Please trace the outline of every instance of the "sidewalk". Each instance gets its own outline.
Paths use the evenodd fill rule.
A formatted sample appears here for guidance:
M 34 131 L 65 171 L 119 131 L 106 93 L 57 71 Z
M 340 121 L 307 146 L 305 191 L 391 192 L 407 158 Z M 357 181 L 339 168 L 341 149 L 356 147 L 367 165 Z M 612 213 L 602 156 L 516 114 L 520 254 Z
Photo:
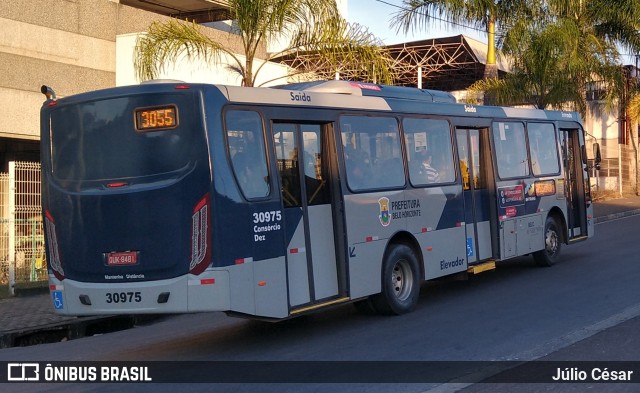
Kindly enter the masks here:
M 80 337 L 89 331 L 96 332 L 98 324 L 125 326 L 129 324 L 133 325 L 137 322 L 137 318 L 132 316 L 92 317 L 72 317 L 59 315 L 54 312 L 50 293 L 38 293 L 32 295 L 15 297 L 7 299 L 0 299 L 0 349 L 15 346 L 36 344 L 57 339 L 56 341 Z M 640 195 L 625 198 L 597 201 L 594 205 L 594 214 L 597 223 L 632 215 L 640 214 Z M 640 317 L 634 318 L 640 326 Z

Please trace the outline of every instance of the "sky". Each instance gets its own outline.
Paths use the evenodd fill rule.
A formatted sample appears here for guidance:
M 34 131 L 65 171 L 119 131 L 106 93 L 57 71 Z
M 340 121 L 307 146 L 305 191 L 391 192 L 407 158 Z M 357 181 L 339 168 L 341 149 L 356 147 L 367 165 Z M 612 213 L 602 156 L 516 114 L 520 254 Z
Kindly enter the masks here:
M 389 26 L 392 16 L 402 8 L 402 0 L 347 0 L 347 21 L 354 22 L 366 26 L 370 32 L 382 40 L 386 45 L 419 40 L 452 36 L 462 34 L 486 43 L 486 34 L 477 30 L 471 28 L 455 27 L 446 27 L 440 21 L 434 20 L 430 23 L 428 28 L 412 33 L 405 34 L 396 32 L 396 29 Z

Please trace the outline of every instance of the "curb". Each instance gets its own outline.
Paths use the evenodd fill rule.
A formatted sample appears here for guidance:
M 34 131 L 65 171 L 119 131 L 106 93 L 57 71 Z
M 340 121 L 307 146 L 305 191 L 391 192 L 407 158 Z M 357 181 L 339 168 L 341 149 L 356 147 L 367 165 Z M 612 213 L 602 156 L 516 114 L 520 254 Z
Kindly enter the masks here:
M 65 321 L 57 322 L 45 325 L 28 327 L 7 331 L 0 333 L 0 349 L 15 347 L 20 347 L 71 340 L 88 336 L 92 336 L 98 334 L 104 334 L 132 328 L 136 326 L 148 324 L 165 317 L 167 315 L 146 314 L 144 315 L 125 315 L 105 316 L 79 317 Z
M 636 215 L 640 215 L 640 209 L 633 209 L 635 210 L 630 210 L 618 213 L 615 213 L 599 217 L 595 217 L 595 224 L 598 224 L 603 222 L 610 221 L 618 219 Z

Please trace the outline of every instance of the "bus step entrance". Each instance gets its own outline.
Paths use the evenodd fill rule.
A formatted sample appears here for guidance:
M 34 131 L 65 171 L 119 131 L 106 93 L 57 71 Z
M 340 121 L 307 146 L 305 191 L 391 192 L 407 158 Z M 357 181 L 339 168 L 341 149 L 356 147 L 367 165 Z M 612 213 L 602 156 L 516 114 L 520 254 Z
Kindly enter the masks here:
M 467 272 L 471 274 L 478 274 L 487 271 L 491 270 L 495 270 L 496 266 L 495 262 L 494 260 L 491 260 L 470 266 L 468 268 Z
M 351 299 L 348 297 L 344 297 L 336 299 L 320 303 L 315 304 L 310 306 L 296 309 L 290 311 L 290 315 L 295 315 L 310 311 L 321 308 L 342 303 L 349 301 Z

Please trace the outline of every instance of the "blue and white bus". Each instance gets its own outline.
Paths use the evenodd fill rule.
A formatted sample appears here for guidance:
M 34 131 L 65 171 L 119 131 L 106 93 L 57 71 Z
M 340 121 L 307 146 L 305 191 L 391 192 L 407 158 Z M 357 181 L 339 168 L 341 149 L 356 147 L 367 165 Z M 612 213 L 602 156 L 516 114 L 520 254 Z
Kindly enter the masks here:
M 583 126 L 577 113 L 458 104 L 449 93 L 344 81 L 313 82 L 274 88 L 249 88 L 165 81 L 102 90 L 56 99 L 49 95 L 41 110 L 42 197 L 50 287 L 57 312 L 73 315 L 223 311 L 233 315 L 277 320 L 348 302 L 386 314 L 402 314 L 415 309 L 421 282 L 444 276 L 473 274 L 495 268 L 495 262 L 530 254 L 539 265 L 550 266 L 558 260 L 561 246 L 590 238 L 594 230 Z

